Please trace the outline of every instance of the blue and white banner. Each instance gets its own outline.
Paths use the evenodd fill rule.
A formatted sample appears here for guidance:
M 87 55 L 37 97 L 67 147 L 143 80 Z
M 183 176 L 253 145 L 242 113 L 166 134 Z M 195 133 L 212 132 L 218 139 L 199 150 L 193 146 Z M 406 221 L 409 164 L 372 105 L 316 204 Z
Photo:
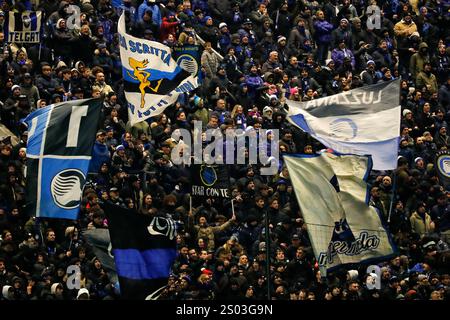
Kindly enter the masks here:
M 354 89 L 346 92 L 306 102 L 286 101 L 289 107 L 288 120 L 292 123 L 306 132 L 326 146 L 340 153 L 347 153 L 361 155 L 371 155 L 373 159 L 373 170 L 391 170 L 396 168 L 400 133 L 401 107 L 399 102 L 400 96 L 400 79 Z
M 24 121 L 28 126 L 29 133 L 27 147 L 27 208 L 30 214 L 39 217 L 77 219 L 83 189 L 85 182 L 102 105 L 101 101 L 96 99 L 86 99 L 64 102 L 39 109 L 29 115 Z
M 329 271 L 343 264 L 369 262 L 373 259 L 388 259 L 394 252 L 393 244 L 386 230 L 376 209 L 368 205 L 369 197 L 366 179 L 371 169 L 371 158 L 366 156 L 346 155 L 337 155 L 325 152 L 317 155 L 297 155 L 284 157 L 289 173 L 310 237 L 314 253 L 318 261 L 319 266 Z
M 137 38 L 126 33 L 125 24 L 125 17 L 122 13 L 118 23 L 118 29 L 120 44 L 120 54 L 122 63 L 125 95 L 128 102 L 129 118 L 132 125 L 160 114 L 169 106 L 175 102 L 180 94 L 189 92 L 198 87 L 198 79 L 179 66 L 172 57 L 171 49 L 161 43 Z
M 14 12 L 10 11 L 9 13 L 7 27 L 7 41 L 10 43 L 39 43 L 40 39 L 42 12 L 36 11 Z

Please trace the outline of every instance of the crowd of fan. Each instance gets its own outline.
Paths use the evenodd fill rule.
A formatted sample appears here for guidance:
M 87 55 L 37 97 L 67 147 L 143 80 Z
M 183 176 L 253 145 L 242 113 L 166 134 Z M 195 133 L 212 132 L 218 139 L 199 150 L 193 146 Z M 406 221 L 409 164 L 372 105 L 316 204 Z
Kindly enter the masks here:
M 3 1 L 0 13 L 0 122 L 18 137 L 18 142 L 5 136 L 0 147 L 0 297 L 7 300 L 62 299 L 118 299 L 119 289 L 83 237 L 82 230 L 108 227 L 100 202 L 107 201 L 138 210 L 141 214 L 170 216 L 178 221 L 178 256 L 161 299 L 267 299 L 269 282 L 271 300 L 371 300 L 375 299 L 448 300 L 450 281 L 449 245 L 450 237 L 450 193 L 440 185 L 433 163 L 437 151 L 450 148 L 450 138 L 447 134 L 450 102 L 448 2 L 436 0 L 354 0 L 263 0 L 188 0 L 140 1 L 80 0 L 65 1 L 41 0 L 37 1 Z M 178 128 L 191 129 L 193 120 L 202 121 L 204 128 L 280 129 L 279 153 L 312 153 L 322 149 L 321 145 L 286 121 L 286 100 L 307 101 L 368 85 L 401 77 L 402 122 L 398 169 L 392 172 L 371 172 L 370 205 L 377 207 L 398 249 L 397 255 L 379 265 L 379 275 L 367 271 L 367 265 L 358 264 L 347 266 L 323 276 L 315 261 L 307 231 L 286 168 L 282 166 L 275 176 L 261 176 L 257 165 L 234 165 L 229 168 L 230 198 L 196 197 L 190 210 L 190 168 L 171 163 L 172 132 Z M 100 96 L 104 98 L 100 130 L 97 134 L 90 170 L 91 178 L 85 189 L 79 221 L 36 219 L 25 214 L 25 198 L 27 129 L 20 122 L 29 112 L 56 102 Z M 195 92 L 183 95 L 161 115 L 133 126 L 129 124 L 123 86 L 116 21 L 122 9 L 126 11 L 128 31 L 137 37 L 159 41 L 171 47 L 202 44 L 201 65 L 202 84 Z M 23 11 L 28 8 L 43 10 L 44 32 L 39 44 L 8 43 L 3 32 L 8 11 Z M 67 269 L 71 265 L 81 266 L 81 290 L 69 289 Z M 73 26 L 69 4 L 80 7 L 82 26 Z M 368 18 L 376 5 L 381 9 L 379 19 Z M 269 245 L 264 222 L 267 214 L 269 222 Z M 270 277 L 266 278 L 267 257 L 270 261 Z M 381 284 L 378 289 L 366 284 L 371 281 Z M 235 215 L 231 209 L 231 198 L 235 204 Z

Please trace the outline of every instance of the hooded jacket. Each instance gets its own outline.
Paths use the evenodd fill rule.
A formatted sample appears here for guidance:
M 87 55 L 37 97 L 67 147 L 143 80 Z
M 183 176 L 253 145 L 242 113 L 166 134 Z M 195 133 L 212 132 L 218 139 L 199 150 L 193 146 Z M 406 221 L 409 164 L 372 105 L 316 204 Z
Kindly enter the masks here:
M 419 51 L 415 53 L 411 56 L 410 63 L 410 71 L 413 78 L 416 79 L 419 74 L 424 68 L 424 66 L 425 62 L 429 62 L 430 61 L 428 53 L 424 55 L 421 50 L 425 48 L 428 49 L 428 47 L 427 43 L 423 42 L 419 44 Z

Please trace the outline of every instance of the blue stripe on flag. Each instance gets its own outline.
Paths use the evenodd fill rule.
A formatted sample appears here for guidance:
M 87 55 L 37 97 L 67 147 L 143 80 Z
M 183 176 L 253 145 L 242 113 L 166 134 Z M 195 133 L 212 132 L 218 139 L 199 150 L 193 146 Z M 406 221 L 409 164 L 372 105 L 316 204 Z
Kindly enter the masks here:
M 31 31 L 40 31 L 38 30 L 37 29 L 37 16 L 36 12 L 30 12 L 31 26 Z
M 50 115 L 51 107 L 47 105 L 47 107 L 39 109 L 29 115 L 23 120 L 28 126 L 28 130 L 30 134 L 28 138 L 27 149 L 27 154 L 30 155 L 39 156 L 41 152 L 42 141 L 47 121 L 47 119 Z M 32 120 L 37 117 L 37 123 L 36 128 L 32 128 Z
M 147 79 L 150 81 L 162 79 L 166 79 L 171 80 L 176 77 L 176 76 L 181 70 L 182 69 L 178 67 L 172 72 L 166 72 L 154 69 L 146 69 L 143 71 L 149 72 L 151 76 Z M 133 78 L 133 71 L 128 69 L 124 67 L 122 67 L 122 71 L 124 80 L 133 83 L 139 83 L 138 79 Z
M 134 249 L 114 249 L 113 253 L 115 261 L 117 273 L 119 276 L 131 279 L 155 279 L 168 277 L 172 263 L 176 255 L 176 249 L 152 249 L 141 251 Z
M 299 114 L 291 116 L 290 117 L 301 129 L 307 133 L 313 133 L 312 129 L 308 126 L 307 122 L 303 115 L 299 113 Z

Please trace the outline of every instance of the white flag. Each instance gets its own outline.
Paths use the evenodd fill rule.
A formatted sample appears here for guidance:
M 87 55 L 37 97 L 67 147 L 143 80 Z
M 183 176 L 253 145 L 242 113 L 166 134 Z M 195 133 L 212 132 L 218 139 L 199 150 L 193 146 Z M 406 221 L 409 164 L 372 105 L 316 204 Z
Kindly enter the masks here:
M 388 258 L 394 251 L 390 238 L 382 223 L 379 215 L 375 208 L 368 205 L 368 193 L 366 179 L 371 167 L 371 157 L 351 155 L 337 155 L 329 153 L 322 153 L 315 155 L 284 156 L 284 158 L 310 237 L 314 253 L 320 266 L 330 270 L 342 264 L 357 263 L 376 258 Z
M 146 119 L 160 114 L 169 106 L 175 102 L 181 93 L 189 92 L 198 87 L 198 79 L 180 67 L 172 57 L 170 48 L 158 42 L 141 39 L 132 36 L 126 33 L 125 24 L 125 17 L 122 13 L 118 23 L 118 28 L 125 95 L 128 102 L 129 118 L 132 125 Z
M 401 107 L 399 103 L 400 95 L 400 79 L 354 89 L 349 91 L 323 98 L 306 102 L 286 101 L 289 107 L 288 120 L 292 123 L 306 132 L 326 146 L 340 153 L 348 153 L 360 155 L 372 155 L 373 161 L 373 170 L 391 170 L 397 168 L 397 161 L 400 131 Z

